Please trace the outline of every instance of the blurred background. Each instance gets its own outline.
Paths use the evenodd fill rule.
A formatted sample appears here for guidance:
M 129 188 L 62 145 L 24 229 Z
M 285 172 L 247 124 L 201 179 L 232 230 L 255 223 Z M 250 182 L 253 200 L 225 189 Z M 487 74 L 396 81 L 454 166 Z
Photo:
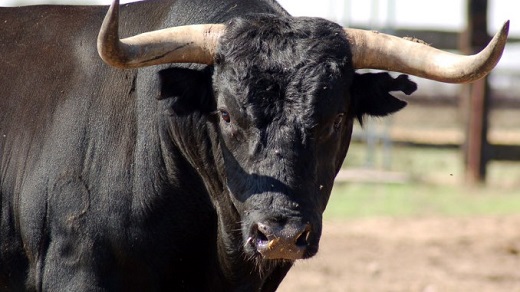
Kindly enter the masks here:
M 296 265 L 282 285 L 280 291 L 478 291 L 520 291 L 520 41 L 520 0 L 440 0 L 432 1 L 396 0 L 278 0 L 292 15 L 324 17 L 345 26 L 375 30 L 400 36 L 411 36 L 421 39 L 435 47 L 459 53 L 473 53 L 481 49 L 506 20 L 511 20 L 510 39 L 502 59 L 490 77 L 470 85 L 450 85 L 412 77 L 419 85 L 419 90 L 411 96 L 398 96 L 408 101 L 408 107 L 391 117 L 370 120 L 362 127 L 356 125 L 353 142 L 343 168 L 339 175 L 326 213 L 321 250 L 316 258 Z M 75 2 L 71 0 L 52 1 L 0 0 L 0 6 L 11 6 L 37 4 L 108 4 L 109 1 Z

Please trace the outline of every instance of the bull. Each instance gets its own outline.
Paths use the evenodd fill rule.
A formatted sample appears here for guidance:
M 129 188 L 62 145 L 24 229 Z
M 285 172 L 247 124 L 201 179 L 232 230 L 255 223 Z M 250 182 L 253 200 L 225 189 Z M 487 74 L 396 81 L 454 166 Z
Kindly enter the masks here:
M 296 260 L 309 258 L 317 253 L 322 227 L 322 217 L 336 176 L 346 155 L 354 122 L 366 116 L 384 116 L 402 109 L 406 103 L 390 94 L 394 91 L 412 94 L 417 86 L 405 74 L 395 78 L 386 73 L 357 73 L 355 69 L 368 68 L 395 71 L 445 82 L 468 83 L 486 75 L 498 62 L 506 41 L 508 23 L 481 53 L 471 56 L 456 56 L 419 43 L 369 31 L 346 29 L 324 19 L 292 17 L 273 0 L 160 0 L 123 5 L 119 22 L 120 6 L 115 0 L 107 14 L 104 6 L 37 6 L 0 9 L 0 291 L 274 291 Z

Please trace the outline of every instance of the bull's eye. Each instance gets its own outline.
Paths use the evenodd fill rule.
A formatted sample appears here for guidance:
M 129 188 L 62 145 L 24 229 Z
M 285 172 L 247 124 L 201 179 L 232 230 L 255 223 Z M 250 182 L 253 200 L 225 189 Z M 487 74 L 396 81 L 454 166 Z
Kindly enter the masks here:
M 227 123 L 230 123 L 231 119 L 229 112 L 225 111 L 227 110 L 220 109 L 220 111 L 219 109 L 220 115 L 223 121 Z
M 341 113 L 337 115 L 334 121 L 333 128 L 334 126 L 334 130 L 336 130 L 340 129 L 341 126 L 344 119 L 345 114 L 343 113 Z

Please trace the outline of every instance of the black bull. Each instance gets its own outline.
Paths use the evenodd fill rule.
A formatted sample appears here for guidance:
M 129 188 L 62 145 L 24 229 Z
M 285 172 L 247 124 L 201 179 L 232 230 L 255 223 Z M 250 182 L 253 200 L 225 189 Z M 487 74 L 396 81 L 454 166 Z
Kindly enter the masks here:
M 321 230 L 321 217 L 327 203 L 334 179 L 346 155 L 354 121 L 366 115 L 383 116 L 401 109 L 406 104 L 390 95 L 390 91 L 414 92 L 416 85 L 403 75 L 395 79 L 386 74 L 356 74 L 352 65 L 350 44 L 342 34 L 342 28 L 325 20 L 308 18 L 292 18 L 273 0 L 243 1 L 219 0 L 162 0 L 125 5 L 122 10 L 121 34 L 125 36 L 181 25 L 201 23 L 228 23 L 212 65 L 165 65 L 125 70 L 111 68 L 102 62 L 96 50 L 96 38 L 107 7 L 42 6 L 0 9 L 0 290 L 97 291 L 115 290 L 274 291 L 296 259 L 312 257 L 317 251 Z

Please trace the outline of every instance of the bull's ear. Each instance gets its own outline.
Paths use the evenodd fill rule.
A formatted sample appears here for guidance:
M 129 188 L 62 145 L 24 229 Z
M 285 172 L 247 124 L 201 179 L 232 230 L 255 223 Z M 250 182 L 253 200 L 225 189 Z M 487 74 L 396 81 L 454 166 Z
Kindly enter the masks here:
M 395 91 L 401 91 L 406 94 L 409 95 L 417 89 L 417 84 L 409 80 L 407 75 L 400 75 L 395 79 L 387 73 L 369 73 L 361 74 L 355 73 L 351 87 L 352 109 L 354 114 L 362 124 L 362 119 L 364 115 L 377 116 L 385 116 L 393 113 L 405 107 L 407 103 L 391 95 L 390 92 Z
M 212 96 L 211 83 L 211 69 L 207 68 L 203 70 L 199 70 L 182 68 L 170 68 L 159 71 L 160 87 L 160 95 L 157 99 L 172 99 L 171 104 L 171 110 L 178 115 L 184 115 L 196 111 L 209 112 L 213 111 L 214 103 Z

